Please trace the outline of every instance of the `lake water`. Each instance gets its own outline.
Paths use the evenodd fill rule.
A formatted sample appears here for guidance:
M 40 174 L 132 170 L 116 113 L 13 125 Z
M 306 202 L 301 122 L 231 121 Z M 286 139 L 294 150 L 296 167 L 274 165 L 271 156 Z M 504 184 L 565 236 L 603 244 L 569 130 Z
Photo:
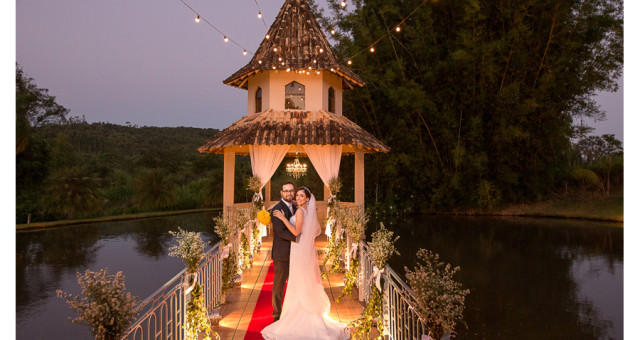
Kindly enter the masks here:
M 442 260 L 462 268 L 455 277 L 472 291 L 468 294 L 464 318 L 468 328 L 458 327 L 458 339 L 623 339 L 623 229 L 615 224 L 546 219 L 421 216 L 384 224 L 401 236 L 397 245 L 402 255 L 393 257 L 389 263 L 400 275 L 404 275 L 404 266 L 413 267 L 418 248 L 430 249 L 440 254 Z M 74 313 L 63 299 L 56 297 L 56 288 L 77 296 L 80 292 L 75 273 L 107 267 L 112 275 L 121 270 L 126 277 L 127 290 L 144 299 L 184 268 L 182 260 L 165 255 L 176 240 L 167 232 L 180 226 L 184 229 L 201 232 L 205 241 L 216 242 L 212 219 L 218 213 L 203 213 L 134 221 L 90 224 L 16 234 L 16 330 L 18 339 L 93 339 L 88 327 L 67 321 Z

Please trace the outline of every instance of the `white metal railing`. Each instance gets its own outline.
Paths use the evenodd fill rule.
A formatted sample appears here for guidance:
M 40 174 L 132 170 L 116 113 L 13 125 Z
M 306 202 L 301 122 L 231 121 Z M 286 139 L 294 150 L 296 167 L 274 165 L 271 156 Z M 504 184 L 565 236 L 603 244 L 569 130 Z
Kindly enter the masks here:
M 412 340 L 421 339 L 423 335 L 428 334 L 428 332 L 425 321 L 417 314 L 416 309 L 417 302 L 413 293 L 409 286 L 404 282 L 389 265 L 386 265 L 382 275 L 384 282 L 383 293 L 384 305 L 383 309 L 385 328 L 390 340 L 397 340 L 411 339 Z M 367 302 L 371 295 L 371 283 L 370 279 L 373 272 L 374 263 L 368 251 L 370 247 L 362 240 L 359 245 L 360 257 L 360 276 L 358 281 L 359 295 L 360 301 Z
M 178 274 L 140 304 L 141 316 L 129 328 L 123 339 L 140 340 L 160 339 L 167 340 L 182 340 L 184 336 L 185 313 L 187 298 L 185 291 L 189 278 L 185 269 Z M 203 293 L 205 305 L 209 314 L 220 304 L 220 298 L 219 294 L 222 283 L 222 261 L 220 249 L 220 242 L 207 252 L 198 267 L 197 274 L 198 280 L 203 287 Z

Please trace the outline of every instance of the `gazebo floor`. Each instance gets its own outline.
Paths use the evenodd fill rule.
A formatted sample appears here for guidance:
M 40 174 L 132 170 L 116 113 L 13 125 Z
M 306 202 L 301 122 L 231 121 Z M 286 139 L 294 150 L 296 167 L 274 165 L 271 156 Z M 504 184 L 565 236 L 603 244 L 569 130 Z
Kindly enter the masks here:
M 222 340 L 243 340 L 247 330 L 271 261 L 270 256 L 272 241 L 272 235 L 263 238 L 263 242 L 260 251 L 253 257 L 253 267 L 242 273 L 241 285 L 236 285 L 226 293 L 226 303 L 220 307 L 221 318 L 219 325 L 212 326 L 212 330 L 216 331 Z M 330 316 L 334 319 L 347 324 L 359 317 L 363 310 L 363 306 L 358 300 L 358 288 L 354 287 L 352 296 L 346 296 L 341 299 L 339 304 L 334 300 L 339 296 L 344 286 L 344 274 L 328 274 L 323 280 L 323 284 L 331 302 Z M 316 249 L 324 251 L 327 245 L 326 235 L 320 235 L 316 240 Z

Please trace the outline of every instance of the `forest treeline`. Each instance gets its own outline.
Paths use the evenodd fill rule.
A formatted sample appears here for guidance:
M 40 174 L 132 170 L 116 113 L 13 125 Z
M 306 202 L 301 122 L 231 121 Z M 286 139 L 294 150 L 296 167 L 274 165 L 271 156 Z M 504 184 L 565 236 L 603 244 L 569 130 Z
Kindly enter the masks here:
M 593 129 L 580 123 L 605 119 L 605 114 L 594 100 L 596 91 L 615 91 L 623 63 L 623 1 L 520 0 L 516 1 L 475 0 L 424 1 L 420 0 L 350 0 L 347 12 L 334 2 L 325 14 L 310 0 L 324 29 L 336 31 L 334 48 L 368 84 L 364 87 L 344 92 L 343 114 L 392 148 L 390 153 L 366 155 L 365 168 L 367 206 L 388 212 L 402 210 L 419 212 L 478 209 L 491 210 L 512 203 L 539 201 L 556 195 L 568 196 L 583 193 L 607 195 L 623 186 L 623 144 L 612 135 L 593 136 Z M 170 209 L 184 209 L 221 205 L 223 168 L 221 156 L 197 154 L 196 148 L 217 132 L 212 129 L 139 127 L 99 123 L 89 124 L 78 118 L 68 118 L 69 112 L 55 102 L 46 89 L 41 89 L 17 66 L 16 79 L 17 222 L 24 223 L 30 213 L 34 221 Z M 239 157 L 236 169 L 236 201 L 246 200 L 246 179 L 251 173 L 248 157 Z M 353 158 L 344 156 L 340 172 L 344 188 L 338 199 L 353 200 Z M 323 192 L 317 176 L 312 174 L 296 182 L 311 185 L 316 193 Z M 287 175 L 278 170 L 273 181 L 277 183 Z
M 591 136 L 594 130 L 580 123 L 605 119 L 605 113 L 594 100 L 597 91 L 615 91 L 623 63 L 623 3 L 619 0 L 560 0 L 456 0 L 434 1 L 412 0 L 356 0 L 348 2 L 347 11 L 334 1 L 324 10 L 310 1 L 326 32 L 333 30 L 334 49 L 350 68 L 367 82 L 367 86 L 344 92 L 343 111 L 349 118 L 373 134 L 391 148 L 390 154 L 375 154 L 365 162 L 368 185 L 375 179 L 376 190 L 367 190 L 367 202 L 382 202 L 383 207 L 400 206 L 414 210 L 445 210 L 476 207 L 488 209 L 514 202 L 539 201 L 555 194 L 569 195 L 577 187 L 593 186 L 605 195 L 622 182 L 622 145 L 613 135 Z

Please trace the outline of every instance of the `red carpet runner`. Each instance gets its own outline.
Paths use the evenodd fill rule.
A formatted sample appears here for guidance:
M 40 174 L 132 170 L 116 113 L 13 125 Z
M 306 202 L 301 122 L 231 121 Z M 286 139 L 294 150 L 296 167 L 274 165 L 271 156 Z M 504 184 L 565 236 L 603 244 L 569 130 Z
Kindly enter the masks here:
M 272 261 L 268 269 L 263 286 L 261 290 L 250 322 L 244 338 L 246 340 L 262 340 L 263 338 L 260 333 L 265 327 L 273 322 L 273 318 L 272 314 L 273 310 L 272 305 L 272 292 L 274 273 L 274 266 Z

